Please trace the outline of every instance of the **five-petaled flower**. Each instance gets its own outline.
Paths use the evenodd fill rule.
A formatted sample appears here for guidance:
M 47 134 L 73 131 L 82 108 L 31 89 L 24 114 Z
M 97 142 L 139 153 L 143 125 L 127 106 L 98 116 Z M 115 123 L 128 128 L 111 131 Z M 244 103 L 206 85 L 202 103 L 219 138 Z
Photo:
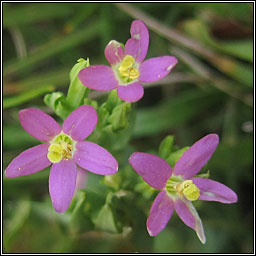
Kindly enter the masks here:
M 161 79 L 170 73 L 172 69 L 177 63 L 177 59 L 172 56 L 164 56 L 153 58 L 143 61 L 145 58 L 147 53 L 149 41 L 149 35 L 148 30 L 144 23 L 138 19 L 132 22 L 130 31 L 131 37 L 125 44 L 124 50 L 119 42 L 113 40 L 109 42 L 105 49 L 105 56 L 111 66 L 111 67 L 104 65 L 94 65 L 81 70 L 78 76 L 81 82 L 87 87 L 91 89 L 105 91 L 116 89 L 119 96 L 122 100 L 129 102 L 135 102 L 141 99 L 144 94 L 144 88 L 140 83 L 154 82 Z
M 62 127 L 50 116 L 38 109 L 31 108 L 20 111 L 19 116 L 20 123 L 27 132 L 38 140 L 46 142 L 42 144 L 35 146 L 23 152 L 10 163 L 5 172 L 6 177 L 11 178 L 27 175 L 37 172 L 44 169 L 52 164 L 49 179 L 49 191 L 53 205 L 56 211 L 62 213 L 66 211 L 70 204 L 75 190 L 77 178 L 77 165 L 82 168 L 97 174 L 104 175 L 113 174 L 117 172 L 118 168 L 118 164 L 114 157 L 105 149 L 94 143 L 87 141 L 82 141 L 92 133 L 96 126 L 98 117 L 95 109 L 92 106 L 84 105 L 78 108 L 69 115 L 65 120 Z
M 201 242 L 205 244 L 205 238 L 203 226 L 200 218 L 196 210 L 191 202 L 197 200 L 216 201 L 224 203 L 233 203 L 237 202 L 237 197 L 236 193 L 226 186 L 218 182 L 206 178 L 194 177 L 207 162 L 211 157 L 217 146 L 219 141 L 218 135 L 214 134 L 209 134 L 198 141 L 189 148 L 180 158 L 172 169 L 166 161 L 157 156 L 150 154 L 137 152 L 132 154 L 128 160 L 136 172 L 153 188 L 161 190 L 153 202 L 147 222 L 147 228 L 150 235 L 155 236 L 165 228 L 175 208 L 178 215 L 185 224 L 195 230 Z

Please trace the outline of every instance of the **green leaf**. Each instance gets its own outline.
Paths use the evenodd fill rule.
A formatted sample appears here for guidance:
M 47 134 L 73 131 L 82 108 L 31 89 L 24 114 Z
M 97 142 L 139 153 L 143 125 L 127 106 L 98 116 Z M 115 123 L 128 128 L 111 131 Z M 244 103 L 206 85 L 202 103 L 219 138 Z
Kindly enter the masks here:
M 121 176 L 119 172 L 115 173 L 117 174 L 109 175 L 105 175 L 104 178 L 104 184 L 108 186 L 109 187 L 113 188 L 114 190 L 118 190 L 120 188 L 121 182 Z
M 253 62 L 253 40 L 249 40 L 245 39 L 244 40 L 228 41 L 218 41 L 218 45 L 216 45 L 216 49 L 217 48 L 221 51 L 233 56 L 236 57 L 243 59 L 243 60 Z
M 76 203 L 73 211 L 71 215 L 70 226 L 71 231 L 74 233 L 76 233 L 85 232 L 93 229 L 93 224 L 89 217 L 89 215 L 85 213 L 85 212 L 86 192 L 81 190 L 76 192 Z
M 98 113 L 98 127 L 101 128 L 105 127 L 107 125 L 108 119 L 110 114 L 106 107 L 106 102 L 104 102 L 100 107 Z
M 201 20 L 195 19 L 191 20 L 189 20 L 184 23 L 184 28 L 187 34 L 188 34 L 206 45 L 206 46 L 214 48 L 219 51 L 226 54 L 236 57 L 240 58 L 243 60 L 252 62 L 253 60 L 253 40 L 244 39 L 242 40 L 222 41 L 217 39 L 210 35 L 207 25 Z
M 112 112 L 113 109 L 122 102 L 117 93 L 117 90 L 112 90 L 110 93 L 106 102 L 106 106 L 105 104 L 106 109 L 110 112 Z
M 84 43 L 93 39 L 98 35 L 99 31 L 99 23 L 95 23 L 89 25 L 84 28 L 67 35 L 57 38 L 59 39 L 52 40 L 47 43 L 37 47 L 37 49 L 30 54 L 25 58 L 18 60 L 16 59 L 6 64 L 4 70 L 4 76 L 8 76 L 14 73 L 19 73 L 23 72 L 28 69 L 32 69 L 36 67 L 40 64 L 42 60 L 46 59 L 64 51 L 74 47 L 78 45 L 82 42 Z
M 100 230 L 112 233 L 119 233 L 120 231 L 118 228 L 116 218 L 113 210 L 110 204 L 106 203 L 102 208 L 99 213 L 95 221 L 95 227 Z
M 131 112 L 131 103 L 125 102 L 122 103 L 114 108 L 113 111 L 109 117 L 108 120 L 109 123 L 112 124 L 112 128 L 114 132 L 120 130 L 121 130 L 129 126 L 129 115 Z
M 189 149 L 188 145 L 187 147 L 185 147 L 176 151 L 176 152 L 171 153 L 171 154 L 167 159 L 166 161 L 169 163 L 172 168 L 173 168 L 176 163 L 179 159 L 184 153 L 185 151 Z
M 27 201 L 19 201 L 15 211 L 13 211 L 13 215 L 9 221 L 8 227 L 9 225 L 9 227 L 5 233 L 4 245 L 7 250 L 10 245 L 15 237 L 19 232 L 28 218 L 31 210 L 31 204 L 29 200 L 25 200 Z
M 208 93 L 198 90 L 188 90 L 180 93 L 173 98 L 169 98 L 169 99 L 153 107 L 143 108 L 137 112 L 136 120 L 134 130 L 133 137 L 150 136 L 157 133 L 169 130 L 171 128 L 176 128 L 193 119 L 201 113 L 212 106 L 217 104 L 221 98 L 221 94 L 217 93 Z
M 205 46 L 214 48 L 222 53 L 226 53 L 235 57 L 240 57 L 244 60 L 251 61 L 253 60 L 253 41 L 251 40 L 244 43 L 240 43 L 236 42 L 236 44 L 232 43 L 229 47 L 227 43 L 223 44 L 217 40 L 211 37 L 209 33 L 208 28 L 204 22 L 200 20 L 194 19 L 195 20 L 190 20 L 184 23 L 184 28 L 187 34 L 188 34 L 195 38 L 204 44 Z M 253 71 L 252 66 L 243 63 L 227 57 L 219 55 L 215 55 L 209 59 L 220 71 L 228 75 L 232 78 L 245 85 L 251 87 L 253 86 Z M 243 50 L 246 48 L 246 51 Z
M 95 100 L 90 99 L 88 98 L 84 98 L 84 103 L 82 104 L 86 105 L 90 105 L 93 106 L 97 111 L 98 109 L 98 102 Z
M 5 109 L 17 106 L 27 102 L 40 96 L 48 92 L 52 92 L 55 88 L 55 87 L 51 85 L 48 85 L 46 86 L 35 88 L 25 92 L 18 95 L 6 98 L 3 99 L 3 108 Z
M 164 159 L 168 158 L 168 157 L 170 154 L 173 148 L 174 138 L 174 136 L 172 136 L 168 135 L 161 143 L 159 147 L 159 156 Z
M 39 143 L 38 140 L 33 137 L 29 134 L 17 123 L 16 123 L 13 125 L 9 124 L 4 126 L 3 129 L 3 136 L 4 134 L 3 143 L 3 147 L 6 151 L 6 149 L 10 149 L 19 150 L 20 148 L 24 148 L 24 145 L 28 146 L 32 146 L 37 144 Z
M 58 18 L 62 18 L 72 13 L 72 10 L 68 4 L 46 3 L 38 3 L 36 4 L 30 3 L 23 4 L 25 5 L 19 4 L 10 6 L 6 6 L 5 10 L 3 13 L 3 24 L 4 28 L 15 26 L 22 26 L 37 22 L 43 21 L 44 20 L 48 21 L 49 19 Z

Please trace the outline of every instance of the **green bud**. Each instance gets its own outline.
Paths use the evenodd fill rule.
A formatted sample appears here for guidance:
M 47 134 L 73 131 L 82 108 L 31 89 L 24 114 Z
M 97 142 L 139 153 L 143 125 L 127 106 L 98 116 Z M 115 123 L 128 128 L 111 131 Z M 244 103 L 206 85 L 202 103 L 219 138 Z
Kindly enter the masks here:
M 47 94 L 44 99 L 45 104 L 53 109 L 56 114 L 64 120 L 69 114 L 81 105 L 84 104 L 84 98 L 88 96 L 89 90 L 89 89 L 84 86 L 80 81 L 78 77 L 78 73 L 84 68 L 89 66 L 89 59 L 85 60 L 81 58 L 80 58 L 76 64 L 73 67 L 70 73 L 70 84 L 67 96 L 66 99 L 62 92 L 55 92 L 51 94 Z
M 122 102 L 120 98 L 118 97 L 117 90 L 112 90 L 110 93 L 106 102 L 106 108 L 110 113 L 114 108 L 114 107 L 121 103 Z
M 67 95 L 66 99 L 66 103 L 71 106 L 73 110 L 83 104 L 83 102 L 84 98 L 88 96 L 89 90 L 88 88 L 83 85 L 80 81 L 78 77 L 79 72 L 83 69 L 87 67 L 89 67 L 89 59 L 85 60 L 82 58 L 80 58 L 70 71 L 70 84 Z
M 97 111 L 98 107 L 98 102 L 89 98 L 85 98 L 84 100 L 84 104 L 86 105 L 90 105 L 93 106 Z
M 167 159 L 170 155 L 172 151 L 173 147 L 174 140 L 174 136 L 167 136 L 161 143 L 159 147 L 159 156 L 164 159 Z
M 65 97 L 63 93 L 61 92 L 52 92 L 54 93 L 46 94 L 44 98 L 44 103 L 56 112 L 56 110 L 60 101 L 62 101 Z
M 108 119 L 108 121 L 111 125 L 112 123 L 112 128 L 114 132 L 121 130 L 129 126 L 129 117 L 132 109 L 131 108 L 131 103 L 125 102 L 122 103 L 114 108 L 111 114 Z
M 108 118 L 110 114 L 106 107 L 106 102 L 102 104 L 99 109 L 98 114 L 98 127 L 101 128 L 105 127 L 106 126 L 108 122 Z

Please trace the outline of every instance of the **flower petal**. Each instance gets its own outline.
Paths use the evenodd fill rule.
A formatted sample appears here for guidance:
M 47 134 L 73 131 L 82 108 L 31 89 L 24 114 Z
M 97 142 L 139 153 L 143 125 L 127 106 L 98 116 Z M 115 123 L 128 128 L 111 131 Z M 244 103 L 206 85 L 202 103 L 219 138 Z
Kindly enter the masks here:
M 175 165 L 174 168 L 174 175 L 182 175 L 184 179 L 189 179 L 191 178 L 198 173 L 201 169 L 208 161 L 211 157 L 215 150 L 219 142 L 219 138 L 217 134 L 209 134 L 201 139 L 195 143 L 187 150 L 183 154 Z
M 44 143 L 46 144 L 41 144 L 33 147 L 26 150 L 20 154 L 15 158 L 12 161 L 8 166 L 5 171 L 5 176 L 9 178 L 12 178 L 22 176 L 29 175 L 44 169 L 52 164 L 51 163 L 47 158 L 48 148 L 50 144 L 48 143 Z
M 143 97 L 144 93 L 144 89 L 142 85 L 137 82 L 135 82 L 126 86 L 121 86 L 123 85 L 118 86 L 117 91 L 118 95 L 123 101 L 130 102 L 135 102 L 139 100 Z
M 41 141 L 49 141 L 54 137 L 61 132 L 61 128 L 57 122 L 50 116 L 42 111 L 38 109 L 33 108 L 30 108 L 22 110 L 19 113 L 19 119 L 21 124 L 26 131 L 31 135 L 37 139 Z
M 95 128 L 98 120 L 97 113 L 95 109 L 91 106 L 87 105 L 82 105 L 71 113 L 65 120 L 63 124 L 63 132 L 71 136 L 73 140 L 79 141 L 83 140 L 91 134 Z
M 129 163 L 131 164 L 133 168 L 148 184 L 154 188 L 158 189 L 162 189 L 165 185 L 167 181 L 170 177 L 172 173 L 172 170 L 168 163 L 164 160 L 157 156 L 148 153 L 144 153 L 136 152 L 131 155 L 129 159 Z
M 53 165 L 50 172 L 49 181 L 49 190 L 52 202 L 54 208 L 57 212 L 64 213 L 68 208 L 72 200 L 75 188 L 77 175 L 76 165 L 74 161 L 72 159 L 68 160 L 62 160 L 61 162 L 54 164 Z
M 88 171 L 85 170 L 79 167 L 77 169 L 77 176 L 75 190 L 76 191 L 80 189 L 81 189 L 85 188 L 86 182 L 87 184 L 88 175 Z
M 213 201 L 217 201 L 223 203 L 233 203 L 237 202 L 238 199 L 236 193 L 228 187 L 223 184 L 220 183 L 206 178 L 192 178 L 193 183 L 200 189 L 200 195 L 198 199 L 199 200 Z
M 149 216 L 147 220 L 147 229 L 150 236 L 155 236 L 164 229 L 170 219 L 173 212 L 174 207 L 174 203 L 172 199 L 166 194 L 166 191 L 161 191 L 157 196 L 154 201 L 151 208 Z
M 85 141 L 81 141 L 83 142 L 78 142 L 76 145 L 76 150 L 74 155 L 74 159 L 77 164 L 81 167 L 89 171 L 102 175 L 115 174 L 118 170 L 118 164 L 116 160 L 107 150 L 96 144 L 91 142 Z
M 177 213 L 181 219 L 186 225 L 190 227 L 196 231 L 198 237 L 203 244 L 206 242 L 205 234 L 204 233 L 204 229 L 200 218 L 196 210 L 191 202 L 192 201 L 190 201 L 186 199 L 177 199 L 175 202 L 175 209 Z
M 117 63 L 121 62 L 124 56 L 124 52 L 122 47 L 120 43 L 114 40 L 111 40 L 108 44 L 105 49 L 105 56 L 108 61 L 110 65 L 113 65 Z
M 146 26 L 143 22 L 139 20 L 136 20 L 132 22 L 130 31 L 131 37 L 126 43 L 125 46 L 125 54 L 133 56 L 136 60 L 136 61 L 140 63 L 141 62 L 145 59 L 147 53 L 149 41 L 149 34 L 148 30 Z
M 140 74 L 139 79 L 140 82 L 153 82 L 159 80 L 163 78 L 171 72 L 172 68 L 176 65 L 178 61 L 175 57 L 171 56 L 161 56 L 163 57 L 158 57 L 149 59 L 145 61 L 140 65 L 139 70 Z
M 118 86 L 118 82 L 115 77 L 114 72 L 111 67 L 103 65 L 96 65 L 88 67 L 87 67 L 83 69 L 79 72 L 78 76 L 83 85 L 91 89 L 103 91 L 106 91 L 114 89 Z

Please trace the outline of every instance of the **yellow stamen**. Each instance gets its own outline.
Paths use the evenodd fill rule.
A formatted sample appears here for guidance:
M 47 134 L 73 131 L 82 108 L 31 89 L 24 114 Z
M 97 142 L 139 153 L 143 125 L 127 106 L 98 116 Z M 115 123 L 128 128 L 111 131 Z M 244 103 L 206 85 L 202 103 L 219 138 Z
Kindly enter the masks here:
M 133 80 L 139 77 L 140 73 L 139 72 L 136 68 L 132 68 L 130 69 L 129 78 Z
M 53 163 L 57 163 L 61 161 L 62 159 L 62 155 L 56 152 L 49 152 L 47 155 L 48 159 Z
M 140 74 L 137 68 L 133 67 L 135 63 L 135 62 L 134 58 L 130 55 L 126 55 L 122 61 L 120 67 L 118 69 L 120 73 L 122 76 L 132 80 L 134 80 L 139 77 Z
M 51 144 L 48 149 L 49 152 L 48 152 L 47 156 L 49 160 L 53 163 L 57 163 L 61 161 L 63 159 L 67 160 L 71 158 L 73 149 L 72 145 L 66 143 L 63 143 L 59 144 Z
M 184 182 L 180 183 L 177 187 L 177 189 L 179 193 L 184 195 L 188 200 L 193 201 L 197 200 L 200 195 L 200 190 L 195 184 L 194 185 L 192 180 L 185 180 Z
M 134 58 L 130 55 L 126 55 L 123 60 L 122 59 L 121 65 L 119 69 L 119 70 L 131 68 L 135 62 Z
M 55 152 L 61 154 L 62 154 L 63 149 L 62 149 L 61 145 L 57 144 L 51 144 L 48 149 L 49 152 Z

